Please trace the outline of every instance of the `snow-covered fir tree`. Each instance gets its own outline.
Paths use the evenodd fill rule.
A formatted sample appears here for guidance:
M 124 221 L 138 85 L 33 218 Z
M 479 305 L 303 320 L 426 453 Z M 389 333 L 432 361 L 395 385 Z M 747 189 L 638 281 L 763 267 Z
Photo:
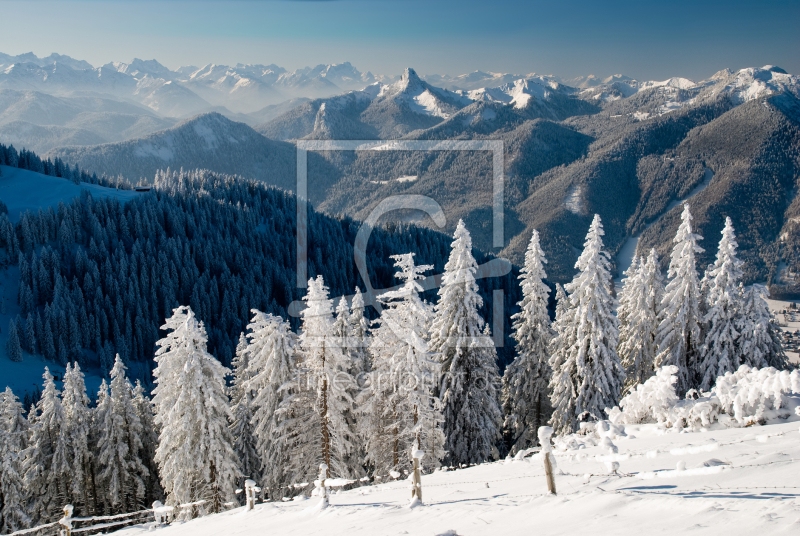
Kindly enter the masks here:
M 168 504 L 174 505 L 204 500 L 203 511 L 220 512 L 226 502 L 233 501 L 236 479 L 239 473 L 237 460 L 229 427 L 232 417 L 226 392 L 226 377 L 230 372 L 207 351 L 206 329 L 189 307 L 182 306 L 175 309 L 162 328 L 170 333 L 158 342 L 155 358 L 157 366 L 153 373 L 156 384 L 153 401 L 156 409 L 155 424 L 160 427 L 159 442 L 155 457 Z
M 90 439 L 92 423 L 92 417 L 83 374 L 77 361 L 73 366 L 68 364 L 64 373 L 62 399 L 65 418 L 61 429 L 62 439 L 68 445 L 69 453 L 68 466 L 62 470 L 71 475 L 71 488 L 68 492 L 69 502 L 76 508 L 75 515 L 89 515 L 96 512 L 96 491 L 93 485 L 93 479 L 92 454 L 90 448 Z
M 331 327 L 331 336 L 336 339 L 339 345 L 347 355 L 348 360 L 350 356 L 349 351 L 349 334 L 350 330 L 349 325 L 350 309 L 344 296 L 341 296 L 336 306 Z
M 561 368 L 553 371 L 553 382 L 565 376 L 572 376 L 565 388 L 575 387 L 574 403 L 569 403 L 572 396 L 566 397 L 561 389 L 553 395 L 554 419 L 562 430 L 573 431 L 577 430 L 578 417 L 585 413 L 592 418 L 599 420 L 606 418 L 605 409 L 614 407 L 618 403 L 625 377 L 617 352 L 619 330 L 615 310 L 618 304 L 612 294 L 613 281 L 609 269 L 610 261 L 602 240 L 604 233 L 600 217 L 595 215 L 586 238 L 584 249 L 575 266 L 580 271 L 565 288 L 570 294 L 568 301 L 570 326 L 565 329 L 575 331 L 568 336 L 573 339 L 565 353 Z
M 354 402 L 347 392 L 354 380 L 347 371 L 351 368 L 347 355 L 332 333 L 333 315 L 333 304 L 322 276 L 318 276 L 309 280 L 307 294 L 303 297 L 307 307 L 301 313 L 301 332 L 298 343 L 297 365 L 294 377 L 287 387 L 290 394 L 282 403 L 277 416 L 281 433 L 280 437 L 291 454 L 287 467 L 287 478 L 293 481 L 307 480 L 318 473 L 320 464 L 325 463 L 333 476 L 346 477 L 360 473 L 360 468 L 348 465 L 356 448 L 357 437 L 346 416 L 353 411 Z
M 348 367 L 347 372 L 352 377 L 352 381 L 348 380 L 347 384 L 340 383 L 334 391 L 333 395 L 343 397 L 342 401 L 345 407 L 344 417 L 348 425 L 348 429 L 358 434 L 358 429 L 356 419 L 357 406 L 356 401 L 359 391 L 357 377 L 360 373 L 359 365 L 354 360 L 354 355 L 352 351 L 351 328 L 350 322 L 351 312 L 346 299 L 343 295 L 336 308 L 334 319 L 331 329 L 332 337 L 342 349 Z M 353 441 L 354 448 L 348 454 L 345 462 L 347 466 L 358 469 L 357 473 L 361 475 L 361 468 L 364 457 L 364 450 L 359 441 Z M 343 391 L 340 395 L 337 390 Z
M 577 369 L 574 357 L 569 351 L 575 336 L 574 326 L 571 320 L 572 310 L 569 304 L 569 299 L 562 285 L 556 283 L 556 311 L 553 326 L 555 335 L 551 342 L 549 363 L 552 375 L 550 381 L 552 416 L 550 422 L 557 434 L 570 433 L 577 425 L 577 417 L 569 408 L 574 407 L 577 394 L 577 388 L 575 382 L 577 375 Z
M 12 318 L 9 323 L 9 333 L 6 345 L 6 350 L 8 358 L 12 361 L 16 362 L 20 362 L 23 360 L 22 355 L 22 349 L 17 326 L 17 322 Z
M 618 351 L 622 365 L 626 371 L 625 391 L 627 391 L 644 382 L 655 372 L 654 364 L 657 352 L 656 339 L 658 324 L 658 315 L 664 291 L 664 286 L 657 253 L 653 247 L 647 259 L 635 259 L 628 271 L 619 300 L 618 316 L 620 323 L 620 331 Z
M 140 457 L 143 447 L 142 439 L 143 427 L 133 401 L 133 389 L 126 376 L 126 368 L 118 354 L 110 374 L 111 380 L 108 390 L 97 409 L 97 422 L 100 427 L 97 444 L 98 480 L 103 487 L 105 497 L 114 513 L 119 513 L 136 511 L 144 507 L 145 480 L 149 474 Z
M 248 358 L 248 366 L 242 388 L 249 396 L 253 396 L 250 409 L 251 413 L 252 433 L 256 442 L 254 449 L 261 465 L 257 469 L 265 488 L 275 487 L 286 483 L 285 469 L 288 457 L 292 454 L 281 441 L 276 418 L 276 412 L 287 393 L 284 387 L 293 379 L 296 343 L 297 338 L 286 321 L 280 317 L 253 310 L 253 317 L 248 327 L 248 343 L 243 353 Z
M 546 424 L 551 414 L 549 392 L 551 373 L 549 362 L 549 348 L 555 333 L 552 328 L 547 307 L 550 289 L 544 282 L 546 275 L 544 266 L 547 262 L 540 244 L 538 231 L 534 230 L 525 256 L 525 262 L 521 272 L 523 298 L 519 303 L 520 311 L 513 316 L 514 338 L 517 344 L 515 359 L 506 369 L 503 379 L 503 401 L 505 417 L 504 427 L 510 438 L 511 453 L 536 445 L 538 441 L 537 429 Z
M 742 308 L 740 290 L 740 282 L 742 275 L 741 262 L 736 255 L 737 244 L 731 219 L 727 216 L 713 269 L 709 272 L 710 284 L 707 297 L 707 313 L 704 320 L 707 326 L 707 332 L 702 351 L 702 359 L 698 376 L 700 389 L 708 392 L 716 382 L 716 378 L 730 372 L 736 371 L 741 363 L 738 347 L 739 333 L 736 328 Z
M 242 333 L 232 362 L 233 376 L 233 384 L 230 389 L 231 409 L 233 420 L 231 427 L 234 443 L 234 449 L 237 454 L 242 475 L 240 487 L 244 487 L 242 482 L 246 479 L 252 479 L 257 482 L 261 480 L 261 459 L 256 448 L 256 441 L 252 423 L 253 415 L 253 406 L 252 401 L 254 394 L 252 390 L 245 387 L 250 377 L 248 346 L 246 335 Z
M 95 492 L 95 499 L 94 504 L 96 513 L 107 515 L 112 511 L 112 506 L 110 500 L 105 491 L 103 484 L 96 476 L 102 468 L 99 466 L 97 454 L 100 438 L 103 433 L 105 427 L 104 422 L 106 413 L 110 403 L 107 399 L 109 395 L 108 384 L 104 377 L 98 390 L 95 408 L 92 412 L 92 423 L 90 439 L 90 443 L 92 450 L 92 473 L 94 477 L 93 488 Z
M 142 444 L 141 453 L 139 457 L 147 470 L 147 475 L 145 479 L 145 493 L 144 504 L 147 505 L 156 500 L 163 500 L 163 491 L 159 481 L 157 465 L 155 461 L 155 454 L 158 443 L 158 436 L 154 420 L 153 404 L 143 387 L 140 380 L 137 380 L 133 392 L 133 404 L 142 426 L 141 440 Z
M 703 272 L 703 274 L 699 284 L 700 291 L 699 296 L 699 324 L 701 332 L 700 340 L 705 341 L 707 334 L 707 324 L 705 320 L 708 312 L 708 299 L 713 279 L 711 275 L 714 269 L 714 263 L 710 263 Z
M 28 493 L 23 480 L 22 454 L 27 446 L 28 434 L 28 424 L 23 414 L 23 408 L 19 401 L 10 388 L 6 387 L 5 391 L 0 394 L 0 533 L 6 534 L 27 528 L 30 524 L 30 519 L 26 511 Z
M 351 373 L 359 385 L 363 382 L 360 376 L 370 370 L 370 363 L 368 350 L 369 322 L 365 316 L 365 306 L 363 296 L 359 288 L 356 287 L 354 296 L 351 305 L 351 313 L 349 321 L 349 337 L 350 343 L 348 348 L 352 365 Z
M 676 391 L 680 397 L 690 389 L 696 387 L 701 355 L 702 343 L 701 337 L 700 290 L 695 258 L 696 254 L 705 251 L 696 243 L 703 238 L 692 231 L 692 218 L 688 204 L 683 205 L 682 220 L 675 237 L 668 272 L 668 280 L 662 300 L 657 335 L 658 352 L 655 364 L 656 368 L 668 365 L 678 366 Z
M 738 317 L 737 330 L 740 334 L 738 347 L 740 358 L 740 364 L 746 364 L 754 368 L 759 368 L 770 366 L 780 370 L 786 369 L 789 363 L 779 335 L 779 328 L 775 325 L 774 316 L 768 305 L 769 290 L 763 285 L 755 284 L 743 290 L 742 314 Z
M 56 387 L 54 378 L 47 367 L 45 367 L 43 392 L 33 411 L 29 413 L 29 421 L 31 430 L 29 443 L 23 454 L 23 467 L 25 487 L 30 495 L 28 514 L 32 520 L 32 524 L 42 524 L 58 519 L 62 514 L 61 510 L 64 505 L 68 495 L 70 476 L 57 471 L 56 467 L 65 467 L 69 458 L 67 445 L 62 439 L 61 429 L 65 419 L 60 393 Z
M 395 278 L 403 283 L 399 289 L 382 294 L 379 298 L 383 309 L 373 328 L 370 349 L 373 364 L 370 382 L 361 396 L 359 418 L 363 420 L 361 427 L 367 448 L 367 462 L 376 474 L 384 475 L 391 471 L 409 470 L 413 465 L 407 454 L 415 443 L 426 453 L 422 463 L 429 469 L 437 468 L 444 453 L 444 437 L 442 426 L 441 402 L 433 393 L 439 377 L 439 363 L 432 359 L 427 344 L 428 330 L 432 317 L 432 308 L 420 298 L 422 288 L 418 282 L 425 277 L 423 273 L 433 268 L 429 265 L 416 266 L 413 254 L 392 255 L 397 271 Z
M 623 339 L 622 333 L 627 323 L 627 319 L 633 309 L 636 298 L 634 287 L 640 285 L 638 278 L 640 270 L 640 263 L 643 261 L 635 254 L 629 268 L 623 273 L 622 286 L 618 296 L 618 304 L 617 316 L 620 328 L 620 345 Z
M 463 220 L 459 220 L 439 291 L 431 331 L 430 352 L 440 354 L 442 366 L 442 377 L 439 394 L 444 406 L 444 429 L 448 459 L 453 464 L 481 463 L 490 457 L 498 439 L 502 416 L 499 400 L 500 379 L 496 361 L 496 352 L 491 339 L 484 334 L 484 321 L 478 311 L 483 304 L 475 279 L 477 264 L 471 252 L 472 242 Z

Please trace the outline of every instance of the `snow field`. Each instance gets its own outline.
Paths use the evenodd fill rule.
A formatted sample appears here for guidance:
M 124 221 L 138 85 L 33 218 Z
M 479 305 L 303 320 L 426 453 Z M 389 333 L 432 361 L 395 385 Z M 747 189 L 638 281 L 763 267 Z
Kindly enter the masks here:
M 40 208 L 46 211 L 48 207 L 56 208 L 60 202 L 68 203 L 73 199 L 80 196 L 81 190 L 86 189 L 96 198 L 105 197 L 115 198 L 123 202 L 143 194 L 130 190 L 118 190 L 97 185 L 84 183 L 77 185 L 66 179 L 44 175 L 30 171 L 7 166 L 0 166 L 0 197 L 9 209 L 8 217 L 15 224 L 25 211 L 37 212 Z
M 623 436 L 612 439 L 620 451 L 620 474 L 612 475 L 598 458 L 607 456 L 607 450 L 597 438 L 590 438 L 576 450 L 555 449 L 557 497 L 547 495 L 541 456 L 536 455 L 520 460 L 505 460 L 454 471 L 438 471 L 422 477 L 424 506 L 409 510 L 410 482 L 401 481 L 331 493 L 329 509 L 315 511 L 319 499 L 259 504 L 252 513 L 242 508 L 158 529 L 165 536 L 189 534 L 193 536 L 249 534 L 267 529 L 274 534 L 462 535 L 572 534 L 590 531 L 600 534 L 632 534 L 647 530 L 648 534 L 679 534 L 690 530 L 698 534 L 794 534 L 800 527 L 800 446 L 797 416 L 765 427 L 721 429 L 692 433 L 678 433 L 656 425 L 627 425 Z M 148 525 L 125 529 L 121 533 L 133 535 L 148 531 Z

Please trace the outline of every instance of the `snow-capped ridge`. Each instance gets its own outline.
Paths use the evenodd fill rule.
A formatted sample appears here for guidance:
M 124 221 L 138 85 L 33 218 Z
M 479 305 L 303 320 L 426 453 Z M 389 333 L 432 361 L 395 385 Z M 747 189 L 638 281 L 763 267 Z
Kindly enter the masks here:
M 606 103 L 628 98 L 638 93 L 658 91 L 663 97 L 663 103 L 657 111 L 661 115 L 712 99 L 727 97 L 736 105 L 763 97 L 783 93 L 788 93 L 800 98 L 800 77 L 789 74 L 779 67 L 767 65 L 761 68 L 746 68 L 735 71 L 726 68 L 717 72 L 708 79 L 698 82 L 682 77 L 674 77 L 663 80 L 638 81 L 621 75 L 615 75 L 604 80 L 603 84 L 591 85 L 586 81 L 597 77 L 588 77 L 566 81 L 573 83 L 578 82 L 578 87 L 587 86 L 581 92 L 583 98 Z M 652 110 L 639 110 L 630 115 L 640 120 L 652 115 Z
M 59 63 L 75 70 L 90 70 L 95 68 L 91 64 L 83 60 L 78 60 L 66 55 L 53 53 L 46 57 L 40 58 L 33 53 L 29 52 L 15 56 L 11 56 L 6 54 L 0 53 L 0 69 L 14 63 L 31 63 L 38 66 L 43 67 L 57 63 Z
M 707 98 L 728 95 L 734 103 L 739 104 L 763 97 L 783 93 L 788 93 L 800 99 L 800 77 L 786 73 L 782 68 L 768 65 L 762 68 L 745 68 L 735 72 L 729 72 L 721 71 L 712 77 L 710 86 L 703 93 L 702 97 Z
M 149 75 L 155 78 L 163 78 L 170 81 L 173 77 L 174 73 L 154 59 L 148 60 L 142 60 L 138 58 L 134 58 L 130 63 L 118 62 L 112 62 L 105 65 L 104 66 L 132 76 L 135 78 L 140 78 Z
M 662 81 L 650 81 L 642 82 L 639 86 L 639 91 L 642 91 L 658 87 L 680 89 L 687 90 L 695 88 L 697 85 L 694 81 L 680 77 L 673 77 Z
M 495 88 L 483 88 L 467 92 L 467 96 L 474 101 L 483 100 L 504 103 L 519 109 L 526 107 L 532 99 L 548 100 L 553 92 L 569 93 L 568 88 L 560 84 L 552 78 L 539 76 L 530 78 L 516 80 L 512 83 L 505 84 Z

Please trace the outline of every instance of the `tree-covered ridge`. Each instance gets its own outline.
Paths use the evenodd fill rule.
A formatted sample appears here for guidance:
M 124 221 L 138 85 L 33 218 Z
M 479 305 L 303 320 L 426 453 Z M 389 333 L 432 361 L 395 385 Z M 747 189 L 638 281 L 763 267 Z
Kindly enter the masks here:
M 27 170 L 50 176 L 61 177 L 77 183 L 81 182 L 126 189 L 131 189 L 128 181 L 121 178 L 109 179 L 104 175 L 98 178 L 96 173 L 89 173 L 75 165 L 71 167 L 57 157 L 43 159 L 33 152 L 24 148 L 18 151 L 13 145 L 6 146 L 0 142 L 0 164 Z

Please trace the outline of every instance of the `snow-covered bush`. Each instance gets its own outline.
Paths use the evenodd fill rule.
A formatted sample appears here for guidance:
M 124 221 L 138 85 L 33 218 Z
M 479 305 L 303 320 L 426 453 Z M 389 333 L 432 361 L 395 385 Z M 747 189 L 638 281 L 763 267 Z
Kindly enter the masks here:
M 717 421 L 732 427 L 764 422 L 768 419 L 790 416 L 792 407 L 798 403 L 790 399 L 790 395 L 800 395 L 800 371 L 779 371 L 771 367 L 756 369 L 743 364 L 737 371 L 718 377 L 712 390 L 696 398 L 688 397 L 684 400 L 679 400 L 675 391 L 678 369 L 672 365 L 659 368 L 655 376 L 640 385 L 620 401 L 620 406 L 607 410 L 610 420 L 617 424 L 663 423 L 668 427 L 687 428 L 694 429 L 709 426 Z
M 718 399 L 724 412 L 734 418 L 740 425 L 755 422 L 762 422 L 769 418 L 791 415 L 787 407 L 789 403 L 787 394 L 800 394 L 800 371 L 779 371 L 771 367 L 756 369 L 743 364 L 735 373 L 727 373 L 717 379 L 713 392 Z
M 621 412 L 616 408 L 619 413 L 623 416 L 622 420 L 611 418 L 615 422 L 623 422 L 629 424 L 635 424 L 651 422 L 666 422 L 669 418 L 669 413 L 679 400 L 675 390 L 675 385 L 677 381 L 678 367 L 673 365 L 668 365 L 657 370 L 656 374 L 638 386 L 620 401 Z M 610 416 L 618 414 L 611 409 Z
M 689 398 L 678 402 L 675 407 L 671 410 L 666 425 L 670 427 L 697 429 L 707 427 L 720 419 L 721 407 L 717 398 L 713 396 L 707 396 L 696 399 Z

